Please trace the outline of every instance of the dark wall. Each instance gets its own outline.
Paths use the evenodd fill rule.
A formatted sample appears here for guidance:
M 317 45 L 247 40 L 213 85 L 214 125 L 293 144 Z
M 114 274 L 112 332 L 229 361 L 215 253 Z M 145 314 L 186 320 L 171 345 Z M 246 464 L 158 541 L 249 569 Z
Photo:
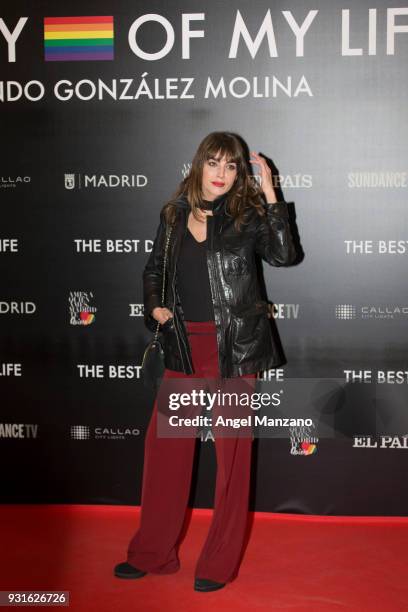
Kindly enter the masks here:
M 408 251 L 407 192 L 407 96 L 408 10 L 403 3 L 363 2 L 348 4 L 337 1 L 308 3 L 230 2 L 100 2 L 96 3 L 3 2 L 0 14 L 1 212 L 0 241 L 0 375 L 2 482 L 2 502 L 45 502 L 139 504 L 143 460 L 143 441 L 153 402 L 140 377 L 141 356 L 150 335 L 143 323 L 142 275 L 163 206 L 187 171 L 198 143 L 211 130 L 229 130 L 240 134 L 250 148 L 269 157 L 280 177 L 279 197 L 288 201 L 301 255 L 297 264 L 289 268 L 262 267 L 267 297 L 275 306 L 274 332 L 283 346 L 281 369 L 266 374 L 272 377 L 342 381 L 349 394 L 321 401 L 318 408 L 334 427 L 331 438 L 311 430 L 255 441 L 252 507 L 258 510 L 324 514 L 406 514 L 408 500 L 403 476 L 408 466 L 404 412 L 407 378 L 407 316 L 406 264 Z M 55 55 L 44 46 L 44 18 L 111 15 L 111 41 L 95 45 L 94 59 Z M 135 20 L 149 13 L 159 14 L 174 34 L 174 47 L 159 60 L 137 56 L 129 43 Z M 216 462 L 212 440 L 200 444 L 191 502 L 203 508 L 212 505 Z M 150 21 L 137 29 L 136 42 L 145 53 L 157 53 L 167 43 L 164 26 Z M 234 58 L 231 51 L 240 15 L 253 41 L 269 11 L 269 34 L 252 53 L 241 36 Z M 189 58 L 182 44 L 182 16 L 193 13 L 203 19 L 190 22 L 190 30 L 204 30 L 204 37 L 191 37 Z M 27 19 L 15 44 L 15 59 L 6 39 L 23 17 Z M 399 396 L 383 405 L 379 420 L 378 388 Z M 387 10 L 396 12 L 395 24 L 406 31 L 387 31 Z M 223 79 L 225 95 L 206 92 L 209 83 L 218 84 Z M 306 21 L 304 41 L 293 34 Z M 377 424 L 395 422 L 395 429 L 382 430 Z

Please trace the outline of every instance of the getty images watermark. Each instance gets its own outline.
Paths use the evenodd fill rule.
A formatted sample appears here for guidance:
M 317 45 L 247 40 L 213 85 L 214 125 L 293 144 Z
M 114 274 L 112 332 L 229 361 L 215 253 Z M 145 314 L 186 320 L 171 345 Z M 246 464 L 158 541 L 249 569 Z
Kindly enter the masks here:
M 222 391 L 219 387 L 215 392 L 207 391 L 203 389 L 180 392 L 170 392 L 168 396 L 168 408 L 169 412 L 167 416 L 169 427 L 185 429 L 189 432 L 194 432 L 194 428 L 210 427 L 215 431 L 219 431 L 221 436 L 232 430 L 248 432 L 250 427 L 266 428 L 285 427 L 313 427 L 313 420 L 309 418 L 294 418 L 275 416 L 269 416 L 264 413 L 260 413 L 261 409 L 278 408 L 281 404 L 281 394 L 283 390 L 272 393 Z
M 289 398 L 295 389 L 290 382 L 268 382 L 253 378 L 237 377 L 223 379 L 224 378 L 173 378 L 163 379 L 157 395 L 158 408 L 157 415 L 157 431 L 159 437 L 196 437 L 203 431 L 211 431 L 213 437 L 290 437 L 292 429 L 312 429 L 316 431 L 314 416 L 305 404 Z
M 281 382 L 241 377 L 229 378 L 163 378 L 157 394 L 157 436 L 162 437 L 197 437 L 204 431 L 210 431 L 214 437 L 234 437 L 245 436 L 264 438 L 281 438 L 292 439 L 295 431 L 312 432 L 313 438 L 351 438 L 356 435 L 407 434 L 408 428 L 407 391 L 397 386 L 380 385 L 375 383 L 368 385 L 347 382 L 341 378 L 288 378 Z

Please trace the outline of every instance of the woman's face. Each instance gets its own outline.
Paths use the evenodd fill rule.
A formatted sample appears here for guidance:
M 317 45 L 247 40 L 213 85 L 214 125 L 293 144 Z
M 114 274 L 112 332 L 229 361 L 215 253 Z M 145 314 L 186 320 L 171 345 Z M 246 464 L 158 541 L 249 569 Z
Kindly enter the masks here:
M 227 162 L 225 155 L 221 158 L 218 152 L 215 157 L 211 158 L 204 162 L 202 180 L 202 195 L 204 200 L 212 201 L 217 197 L 229 191 L 233 184 L 237 175 L 237 164 L 234 162 Z

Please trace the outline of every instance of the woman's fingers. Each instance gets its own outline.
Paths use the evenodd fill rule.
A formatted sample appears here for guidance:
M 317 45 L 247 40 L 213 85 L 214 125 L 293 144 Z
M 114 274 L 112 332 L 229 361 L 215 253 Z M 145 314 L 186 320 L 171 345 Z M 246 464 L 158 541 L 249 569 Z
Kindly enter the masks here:
M 255 151 L 251 151 L 252 157 L 249 162 L 260 166 L 261 182 L 261 188 L 264 193 L 266 198 L 268 202 L 272 202 L 276 201 L 276 195 L 272 179 L 272 174 L 271 169 L 267 163 L 265 158 L 259 155 Z
M 249 159 L 250 163 L 254 163 L 260 165 L 261 165 L 265 162 L 266 163 L 264 158 L 259 155 L 254 151 L 251 151 L 252 156 L 253 157 Z
M 271 172 L 270 168 L 265 159 L 265 158 L 259 155 L 254 152 L 252 152 L 253 159 L 249 159 L 250 163 L 256 164 L 260 166 L 261 168 L 261 172 L 265 172 L 270 174 Z
M 260 169 L 260 173 L 263 181 L 264 176 L 266 176 L 269 169 L 264 158 L 256 154 L 256 152 L 252 151 L 252 158 L 249 160 L 251 164 L 259 165 Z
M 172 312 L 168 309 L 164 307 L 156 307 L 152 313 L 153 318 L 155 318 L 160 324 L 164 324 L 168 319 L 173 317 L 173 316 Z
M 158 313 L 160 317 L 159 319 L 158 319 L 161 325 L 162 324 L 163 325 L 168 320 L 173 317 L 173 315 L 171 311 L 169 309 L 165 308 L 161 308 L 160 311 L 162 312 Z

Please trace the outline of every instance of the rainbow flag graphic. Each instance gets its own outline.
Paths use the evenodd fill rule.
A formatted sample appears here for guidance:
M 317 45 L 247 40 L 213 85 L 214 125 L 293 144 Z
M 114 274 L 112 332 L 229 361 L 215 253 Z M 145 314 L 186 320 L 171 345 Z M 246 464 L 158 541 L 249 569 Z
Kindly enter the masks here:
M 81 16 L 77 17 L 44 17 L 44 35 L 45 61 L 74 61 L 97 60 L 114 60 L 113 43 L 114 39 L 113 24 L 113 16 Z

